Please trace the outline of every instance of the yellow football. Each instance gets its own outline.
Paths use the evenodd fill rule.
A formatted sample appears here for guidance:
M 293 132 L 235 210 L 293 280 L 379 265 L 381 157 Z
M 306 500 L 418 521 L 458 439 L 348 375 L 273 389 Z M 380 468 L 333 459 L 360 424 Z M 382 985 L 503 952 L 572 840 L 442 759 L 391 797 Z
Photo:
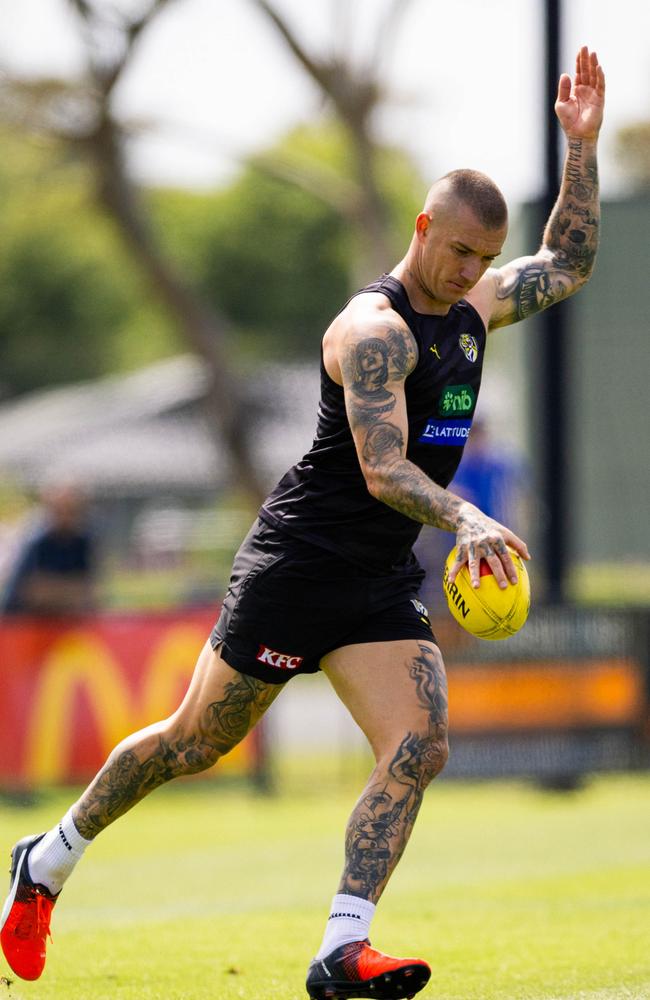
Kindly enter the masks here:
M 443 581 L 443 586 L 452 615 L 464 629 L 479 638 L 491 640 L 504 639 L 516 633 L 526 622 L 530 606 L 530 583 L 525 564 L 517 553 L 509 548 L 518 576 L 518 584 L 510 584 L 503 590 L 499 587 L 488 563 L 482 559 L 480 565 L 480 584 L 478 588 L 472 587 L 467 564 L 462 567 L 453 583 L 449 583 L 449 572 L 456 559 L 456 547 L 453 547 L 446 560 Z

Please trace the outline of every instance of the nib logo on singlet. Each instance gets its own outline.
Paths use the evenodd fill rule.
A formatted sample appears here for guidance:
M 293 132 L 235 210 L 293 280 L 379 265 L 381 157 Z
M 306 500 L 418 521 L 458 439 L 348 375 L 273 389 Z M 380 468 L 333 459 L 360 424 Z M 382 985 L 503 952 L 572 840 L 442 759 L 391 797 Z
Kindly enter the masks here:
M 277 652 L 262 644 L 259 648 L 258 652 L 256 656 L 256 660 L 262 663 L 275 668 L 292 670 L 298 668 L 302 663 L 304 658 L 300 656 L 296 656 Z
M 464 416 L 470 414 L 474 409 L 476 401 L 476 395 L 474 389 L 468 384 L 450 385 L 445 388 L 440 398 L 438 411 L 440 415 L 447 416 L 455 415 L 459 414 Z

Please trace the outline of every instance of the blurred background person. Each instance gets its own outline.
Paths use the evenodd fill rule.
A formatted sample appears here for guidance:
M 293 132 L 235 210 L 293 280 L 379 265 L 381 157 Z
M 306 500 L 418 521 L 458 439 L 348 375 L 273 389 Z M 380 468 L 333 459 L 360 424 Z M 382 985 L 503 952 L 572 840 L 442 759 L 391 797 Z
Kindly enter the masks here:
M 477 506 L 500 523 L 512 525 L 512 530 L 524 537 L 531 531 L 531 509 L 533 501 L 530 490 L 530 471 L 524 458 L 517 452 L 501 443 L 491 430 L 491 419 L 484 415 L 474 419 L 461 462 L 449 487 L 459 496 Z M 432 614 L 438 614 L 446 608 L 440 581 L 443 565 L 451 547 L 450 540 L 443 532 L 424 526 L 414 550 L 427 575 L 421 591 L 422 600 Z
M 526 507 L 526 471 L 521 460 L 491 438 L 489 426 L 485 419 L 478 419 L 473 423 L 461 463 L 453 480 L 453 490 L 465 499 L 479 507 L 500 523 L 512 524 L 515 532 L 528 530 Z
M 42 495 L 42 509 L 19 549 L 14 567 L 10 571 L 0 605 L 0 610 L 7 615 L 20 614 L 42 616 L 74 615 L 90 611 L 96 607 L 96 537 L 89 517 L 87 498 L 75 483 L 58 483 L 44 488 Z

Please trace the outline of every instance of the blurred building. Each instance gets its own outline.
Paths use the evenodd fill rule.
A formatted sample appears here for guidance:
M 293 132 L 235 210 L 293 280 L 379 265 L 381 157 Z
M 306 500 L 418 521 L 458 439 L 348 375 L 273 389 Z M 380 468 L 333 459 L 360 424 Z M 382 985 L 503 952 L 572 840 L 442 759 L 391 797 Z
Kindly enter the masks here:
M 71 479 L 84 483 L 89 493 L 134 500 L 150 497 L 154 493 L 174 493 L 189 497 L 219 490 L 232 480 L 227 454 L 206 424 L 201 405 L 207 388 L 208 374 L 200 359 L 185 354 L 165 360 L 133 373 L 32 393 L 0 406 L 0 469 L 28 488 L 39 488 L 46 479 Z M 267 365 L 262 373 L 249 380 L 246 386 L 253 418 L 254 458 L 269 485 L 309 446 L 314 429 L 318 392 L 318 372 L 312 366 Z
M 203 403 L 209 377 L 200 359 L 187 355 L 168 359 L 133 373 L 32 393 L 0 406 L 0 469 L 4 478 L 29 493 L 38 493 L 46 482 L 73 481 L 81 484 L 89 498 L 111 560 L 141 571 L 187 567 L 186 555 L 191 550 L 203 565 L 197 573 L 188 572 L 183 601 L 212 599 L 221 593 L 233 552 L 246 531 L 253 512 L 242 499 L 216 514 L 221 499 L 238 491 L 226 450 L 207 426 Z M 251 417 L 254 458 L 263 480 L 269 487 L 309 446 L 314 433 L 319 385 L 318 370 L 311 366 L 268 365 L 245 385 Z M 11 551 L 0 562 L 6 569 L 17 553 Z M 16 545 L 5 537 L 3 547 Z M 151 604 L 159 600 L 150 593 Z

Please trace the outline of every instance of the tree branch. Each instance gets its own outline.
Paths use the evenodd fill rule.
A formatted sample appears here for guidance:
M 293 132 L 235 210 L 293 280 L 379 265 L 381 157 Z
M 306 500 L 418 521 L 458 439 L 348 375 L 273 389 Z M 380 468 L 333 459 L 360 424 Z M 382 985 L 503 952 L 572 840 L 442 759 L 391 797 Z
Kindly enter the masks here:
M 264 494 L 250 446 L 250 422 L 238 381 L 230 370 L 224 340 L 227 328 L 226 320 L 206 303 L 161 250 L 155 238 L 135 186 L 128 175 L 123 156 L 124 130 L 113 114 L 111 104 L 114 88 L 131 59 L 137 43 L 154 18 L 172 0 L 153 0 L 141 16 L 129 22 L 124 20 L 118 27 L 122 46 L 120 54 L 105 65 L 98 56 L 99 42 L 93 40 L 94 31 L 108 30 L 107 22 L 87 0 L 69 0 L 81 16 L 89 59 L 90 75 L 96 89 L 96 115 L 94 123 L 74 137 L 94 166 L 98 197 L 117 224 L 122 235 L 151 284 L 156 294 L 165 305 L 191 349 L 205 361 L 211 374 L 211 385 L 206 402 L 210 427 L 217 438 L 223 441 L 232 460 L 238 482 L 258 504 Z
M 262 173 L 293 184 L 324 202 L 342 216 L 349 219 L 354 217 L 361 195 L 360 187 L 355 182 L 343 177 L 334 170 L 320 163 L 307 159 L 301 164 L 296 160 L 290 161 L 272 154 L 263 154 L 250 158 L 248 162 Z
M 327 71 L 327 64 L 312 58 L 300 42 L 286 21 L 267 0 L 251 0 L 273 23 L 286 42 L 293 54 L 309 74 L 322 88 L 330 97 L 329 75 Z
M 376 35 L 375 44 L 373 52 L 373 65 L 378 68 L 384 61 L 387 53 L 394 45 L 397 32 L 408 11 L 408 7 L 412 5 L 412 0 L 392 0 L 388 7 L 382 23 Z

